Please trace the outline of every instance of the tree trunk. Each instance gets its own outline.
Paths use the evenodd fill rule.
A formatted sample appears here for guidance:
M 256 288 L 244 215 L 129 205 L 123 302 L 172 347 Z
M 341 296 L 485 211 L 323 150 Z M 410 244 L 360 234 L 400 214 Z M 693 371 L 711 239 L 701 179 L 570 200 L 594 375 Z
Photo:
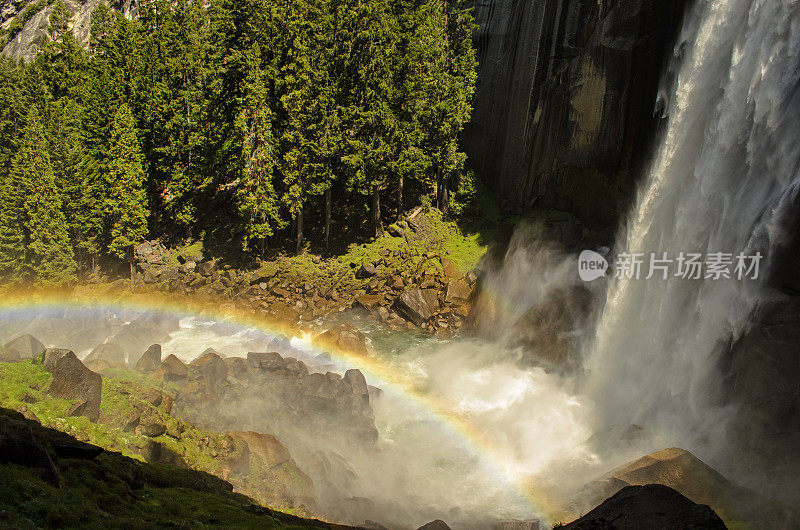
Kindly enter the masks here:
M 375 238 L 379 237 L 382 233 L 382 228 L 380 210 L 380 197 L 379 188 L 375 185 L 372 192 L 372 209 L 374 232 Z
M 331 223 L 331 191 L 330 187 L 325 190 L 325 252 L 329 253 L 330 249 Z
M 129 262 L 130 270 L 130 275 L 131 283 L 133 284 L 135 280 L 135 268 L 134 261 L 132 258 Z
M 297 233 L 296 250 L 296 254 L 300 254 L 302 249 L 303 239 L 303 208 L 301 204 L 297 211 L 296 225 Z
M 403 202 L 404 182 L 404 178 L 400 175 L 398 184 L 397 207 L 397 221 L 400 221 L 402 216 L 403 210 Z
M 442 210 L 443 203 L 442 200 L 442 179 L 441 172 L 438 168 L 436 171 L 436 207 L 440 210 Z
M 441 189 L 441 198 L 442 204 L 440 207 L 440 209 L 443 214 L 447 214 L 449 210 L 449 178 L 442 178 Z
M 262 237 L 260 241 L 260 250 L 261 258 L 263 261 L 266 257 L 267 242 L 267 238 L 266 237 Z

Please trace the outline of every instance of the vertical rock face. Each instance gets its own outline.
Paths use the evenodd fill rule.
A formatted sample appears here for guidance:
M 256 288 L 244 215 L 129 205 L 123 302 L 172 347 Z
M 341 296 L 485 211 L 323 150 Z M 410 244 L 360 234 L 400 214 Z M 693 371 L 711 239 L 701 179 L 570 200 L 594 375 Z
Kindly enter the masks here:
M 34 58 L 40 49 L 42 42 L 50 41 L 49 22 L 55 3 L 49 2 L 25 22 L 21 30 L 13 36 L 3 49 L 3 53 L 15 59 L 29 61 Z M 79 44 L 84 46 L 88 45 L 90 36 L 92 13 L 103 0 L 60 0 L 71 14 L 69 26 Z M 34 1 L 6 0 L 0 0 L 0 27 L 8 29 L 16 17 L 21 16 L 26 7 L 35 3 Z M 132 19 L 138 17 L 139 11 L 139 0 L 118 0 L 109 3 L 110 7 L 121 11 L 126 18 Z
M 475 38 L 480 64 L 473 120 L 461 139 L 472 166 L 497 193 L 504 211 L 524 211 L 534 204 L 571 211 L 588 222 L 612 225 L 627 205 L 658 124 L 656 109 L 658 85 L 665 62 L 670 55 L 687 0 L 475 0 L 475 15 L 479 28 Z

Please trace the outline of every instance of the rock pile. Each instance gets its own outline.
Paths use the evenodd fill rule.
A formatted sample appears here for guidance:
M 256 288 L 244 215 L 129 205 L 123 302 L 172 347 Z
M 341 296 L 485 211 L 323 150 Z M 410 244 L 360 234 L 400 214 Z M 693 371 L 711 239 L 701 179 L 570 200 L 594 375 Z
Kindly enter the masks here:
M 272 432 L 284 440 L 290 440 L 300 432 L 320 434 L 371 443 L 378 439 L 369 398 L 369 390 L 363 375 L 359 370 L 348 370 L 343 377 L 335 373 L 310 373 L 306 364 L 291 357 L 284 357 L 276 352 L 251 352 L 245 358 L 223 358 L 215 352 L 209 352 L 188 365 L 186 379 L 175 400 L 175 407 L 181 417 L 216 430 Z

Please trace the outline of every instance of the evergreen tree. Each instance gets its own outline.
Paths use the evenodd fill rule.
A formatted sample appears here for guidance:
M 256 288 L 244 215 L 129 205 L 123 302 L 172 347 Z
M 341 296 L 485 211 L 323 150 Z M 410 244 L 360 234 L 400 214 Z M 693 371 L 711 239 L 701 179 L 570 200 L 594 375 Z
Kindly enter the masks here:
M 355 45 L 355 66 L 352 71 L 356 77 L 356 96 L 350 111 L 352 121 L 348 153 L 344 158 L 351 169 L 350 182 L 354 190 L 371 197 L 372 224 L 375 238 L 382 233 L 380 202 L 380 191 L 388 184 L 392 161 L 393 147 L 396 139 L 398 123 L 392 104 L 396 91 L 393 83 L 394 73 L 397 66 L 397 19 L 393 16 L 388 3 L 381 0 L 368 0 L 357 4 L 356 11 L 360 25 Z
M 111 238 L 108 249 L 112 254 L 129 261 L 132 281 L 134 277 L 133 247 L 147 235 L 147 202 L 144 186 L 145 175 L 142 163 L 143 159 L 136 134 L 133 117 L 127 104 L 122 104 L 115 115 L 112 127 L 109 156 L 109 172 L 108 176 L 110 192 L 107 209 L 111 222 Z
M 44 284 L 64 282 L 74 277 L 76 268 L 68 236 L 59 190 L 56 185 L 44 130 L 37 108 L 33 106 L 28 113 L 18 152 L 14 158 L 11 170 L 0 185 L 0 270 L 7 277 L 15 281 L 31 281 Z

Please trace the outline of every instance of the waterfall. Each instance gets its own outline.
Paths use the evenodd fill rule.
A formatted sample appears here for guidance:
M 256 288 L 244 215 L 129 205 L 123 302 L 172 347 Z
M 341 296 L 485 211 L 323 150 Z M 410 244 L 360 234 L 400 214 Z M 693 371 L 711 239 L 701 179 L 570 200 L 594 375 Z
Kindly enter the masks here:
M 781 238 L 776 226 L 782 197 L 795 191 L 798 180 L 800 116 L 800 2 L 793 0 L 709 0 L 698 2 L 689 16 L 675 55 L 673 85 L 665 88 L 668 121 L 649 173 L 625 229 L 616 246 L 616 255 L 640 253 L 677 258 L 681 252 L 708 255 L 718 252 L 767 256 Z M 596 332 L 595 342 L 586 361 L 586 391 L 596 406 L 598 425 L 607 428 L 639 424 L 711 459 L 724 441 L 724 428 L 732 412 L 717 397 L 719 357 L 726 343 L 746 330 L 748 319 L 765 295 L 763 263 L 758 281 L 746 281 L 705 278 L 690 281 L 670 274 L 666 280 L 657 275 L 648 280 L 623 277 L 612 280 Z

